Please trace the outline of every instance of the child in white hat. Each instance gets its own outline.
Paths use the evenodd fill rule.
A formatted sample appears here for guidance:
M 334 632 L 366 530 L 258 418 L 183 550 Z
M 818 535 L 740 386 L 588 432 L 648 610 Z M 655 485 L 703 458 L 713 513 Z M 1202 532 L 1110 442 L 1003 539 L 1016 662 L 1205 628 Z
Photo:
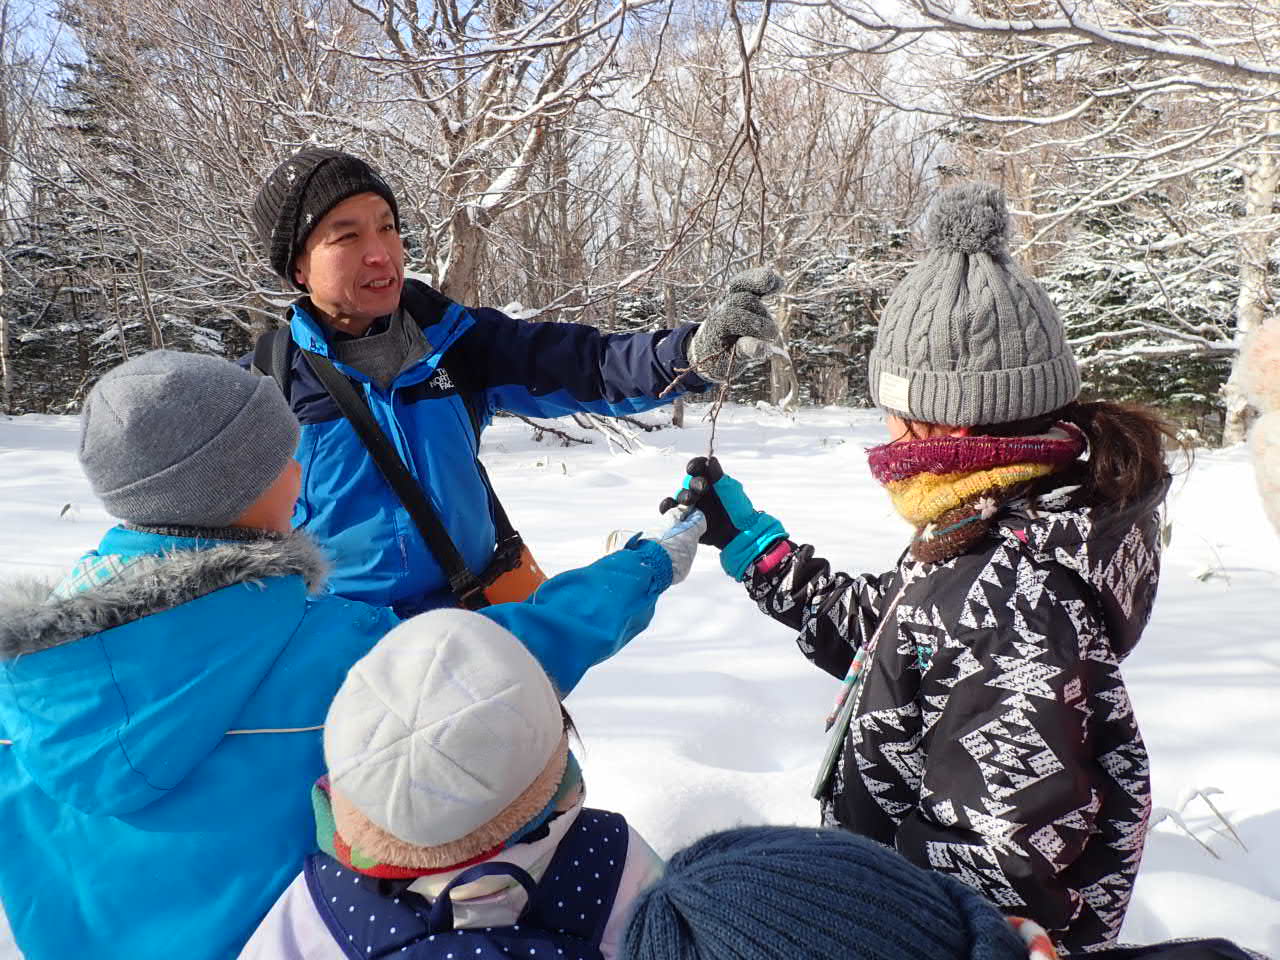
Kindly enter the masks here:
M 580 651 L 591 650 L 599 660 L 647 625 L 657 593 L 686 574 L 706 521 L 696 511 L 653 539 L 633 538 L 627 548 L 546 582 L 528 603 L 496 605 L 477 613 L 458 609 L 426 612 L 399 625 L 353 666 L 330 708 L 323 733 L 327 774 L 312 791 L 320 850 L 306 860 L 302 873 L 276 904 L 241 956 L 285 960 L 411 955 L 449 960 L 544 956 L 549 960 L 616 957 L 631 902 L 661 874 L 661 861 L 619 814 L 585 808 L 582 774 L 569 748 L 570 722 L 560 703 L 589 665 Z

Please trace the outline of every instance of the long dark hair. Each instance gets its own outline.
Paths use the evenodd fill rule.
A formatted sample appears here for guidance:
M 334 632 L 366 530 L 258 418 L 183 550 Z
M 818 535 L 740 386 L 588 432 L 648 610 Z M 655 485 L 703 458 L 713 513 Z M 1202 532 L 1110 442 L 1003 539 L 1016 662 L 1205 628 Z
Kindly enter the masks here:
M 1037 417 L 1004 423 L 970 427 L 970 435 L 1005 437 L 1035 436 L 1048 432 L 1056 423 L 1067 422 L 1079 428 L 1088 441 L 1087 459 L 1082 464 L 1084 469 L 1083 490 L 1089 503 L 1123 505 L 1136 500 L 1162 483 L 1169 472 L 1166 456 L 1168 447 L 1180 451 L 1190 462 L 1191 454 L 1171 424 L 1153 410 L 1136 404 L 1076 400 L 1056 410 Z M 928 435 L 925 422 L 904 420 L 910 436 L 918 438 Z
M 1041 417 L 1010 423 L 973 427 L 972 434 L 991 436 L 1024 436 L 1044 433 L 1060 422 L 1070 423 L 1079 428 L 1089 442 L 1083 486 L 1085 495 L 1092 504 L 1110 503 L 1122 505 L 1138 499 L 1162 483 L 1169 471 L 1166 456 L 1169 446 L 1188 453 L 1175 428 L 1155 411 L 1140 405 L 1105 401 L 1075 401 Z

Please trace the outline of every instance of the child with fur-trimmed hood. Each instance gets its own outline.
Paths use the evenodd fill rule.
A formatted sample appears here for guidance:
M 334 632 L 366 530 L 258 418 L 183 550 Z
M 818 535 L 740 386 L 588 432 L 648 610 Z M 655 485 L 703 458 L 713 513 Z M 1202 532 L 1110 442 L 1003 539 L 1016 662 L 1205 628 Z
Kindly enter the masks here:
M 108 512 L 121 520 L 57 585 L 26 584 L 0 601 L 0 819 L 6 826 L 0 894 L 18 945 L 28 959 L 181 956 L 190 960 L 223 960 L 239 951 L 315 844 L 309 787 L 323 771 L 322 720 L 350 667 L 399 621 L 392 611 L 324 593 L 326 563 L 305 532 L 290 530 L 299 481 L 297 421 L 275 385 L 217 357 L 155 350 L 103 375 L 86 400 L 81 422 L 80 463 Z M 647 625 L 657 597 L 673 579 L 668 550 L 644 539 L 540 590 L 521 615 L 542 624 L 540 656 L 571 683 L 589 666 L 612 654 Z M 594 620 L 565 639 L 565 603 Z
M 173 954 L 210 959 L 233 955 L 290 877 L 290 865 L 306 848 L 307 805 L 297 792 L 322 769 L 318 725 L 347 668 L 398 620 L 387 610 L 322 595 L 326 565 L 318 548 L 289 525 L 298 487 L 297 422 L 275 386 L 218 357 L 154 350 L 107 372 L 92 389 L 83 408 L 78 459 L 107 512 L 120 519 L 60 582 L 10 589 L 0 612 L 0 739 L 0 814 L 7 828 L 0 891 L 17 943 L 28 960 L 82 956 L 152 957 Z

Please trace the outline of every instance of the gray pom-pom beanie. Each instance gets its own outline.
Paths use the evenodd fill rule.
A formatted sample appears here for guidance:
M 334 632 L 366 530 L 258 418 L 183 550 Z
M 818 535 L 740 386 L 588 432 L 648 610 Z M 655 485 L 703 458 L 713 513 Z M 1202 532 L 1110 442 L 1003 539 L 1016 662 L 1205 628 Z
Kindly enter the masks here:
M 887 847 L 843 831 L 789 827 L 745 827 L 709 835 L 674 855 L 663 876 L 638 899 L 625 931 L 621 960 L 976 960 L 1026 960 L 1027 949 L 999 911 L 973 889 L 952 878 L 920 868 Z
M 157 349 L 130 360 L 106 373 L 91 390 L 82 410 L 79 459 L 92 487 L 112 516 L 135 524 L 219 527 L 230 525 L 273 484 L 295 452 L 299 436 L 298 421 L 271 377 L 259 377 L 219 357 Z
M 973 426 L 1005 423 L 1038 417 L 1066 405 L 1080 394 L 1080 376 L 1057 311 L 1041 287 L 1021 270 L 1007 250 L 1008 214 L 1004 193 L 992 184 L 970 183 L 948 189 L 939 194 L 929 215 L 929 253 L 896 287 L 883 311 L 868 370 L 871 399 L 879 407 L 906 419 L 953 426 Z

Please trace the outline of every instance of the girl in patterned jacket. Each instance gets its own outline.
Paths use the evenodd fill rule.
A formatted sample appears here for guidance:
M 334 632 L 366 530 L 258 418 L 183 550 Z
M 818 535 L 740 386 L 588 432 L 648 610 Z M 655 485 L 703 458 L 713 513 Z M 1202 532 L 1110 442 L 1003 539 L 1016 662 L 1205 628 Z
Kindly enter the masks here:
M 869 451 L 871 471 L 916 533 L 894 570 L 877 576 L 837 573 L 808 546 L 791 543 L 779 521 L 754 509 L 738 483 L 701 457 L 690 464 L 680 502 L 697 503 L 710 520 L 705 542 L 722 547 L 722 566 L 770 616 L 797 630 L 800 650 L 816 665 L 847 682 L 831 719 L 826 766 L 815 789 L 825 821 L 892 845 L 912 861 L 970 883 L 1004 911 L 1040 922 L 1062 951 L 1094 950 L 1115 941 L 1141 858 L 1150 802 L 1147 755 L 1119 668 L 1148 623 L 1159 574 L 1160 506 L 1168 487 L 1162 422 L 1134 408 L 1079 400 L 1080 378 L 1058 315 L 1039 285 L 1020 270 L 1006 250 L 1007 212 L 1002 192 L 988 185 L 964 185 L 941 194 L 930 217 L 931 252 L 906 276 L 885 307 L 869 369 L 872 398 L 885 412 L 890 442 Z

